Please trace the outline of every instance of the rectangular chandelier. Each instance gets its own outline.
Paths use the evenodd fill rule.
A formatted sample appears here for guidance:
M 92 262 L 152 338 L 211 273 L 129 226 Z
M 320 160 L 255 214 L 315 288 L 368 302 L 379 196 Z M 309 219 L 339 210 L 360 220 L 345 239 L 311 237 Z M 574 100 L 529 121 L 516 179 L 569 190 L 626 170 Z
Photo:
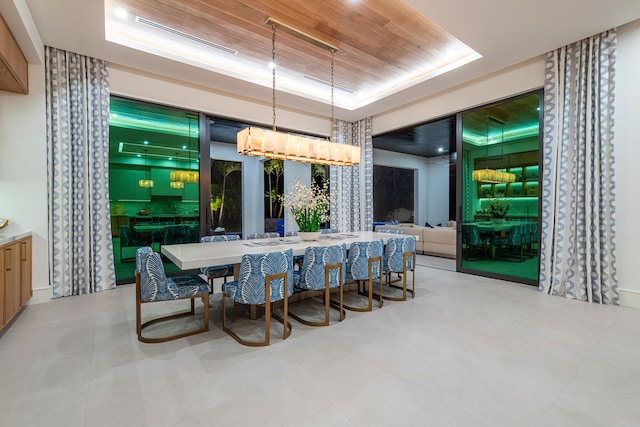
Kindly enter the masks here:
M 485 183 L 511 183 L 515 182 L 515 174 L 507 172 L 499 171 L 491 169 L 482 169 L 480 170 L 474 170 L 472 173 L 472 180 Z
M 259 128 L 250 127 L 242 130 L 237 134 L 237 153 L 244 155 L 259 156 L 268 158 L 288 160 L 335 166 L 352 166 L 360 163 L 360 147 L 338 143 L 334 143 L 324 140 Z

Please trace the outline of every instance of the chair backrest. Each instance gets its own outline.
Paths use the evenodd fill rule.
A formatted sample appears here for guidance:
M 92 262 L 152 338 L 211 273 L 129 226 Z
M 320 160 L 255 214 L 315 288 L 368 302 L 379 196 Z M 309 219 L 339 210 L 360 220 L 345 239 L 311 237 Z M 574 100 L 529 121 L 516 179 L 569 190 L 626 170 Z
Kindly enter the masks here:
M 176 299 L 180 296 L 177 286 L 173 280 L 166 277 L 164 267 L 160 255 L 152 250 L 149 246 L 140 248 L 136 252 L 136 269 L 139 274 L 140 286 L 140 301 L 145 302 L 164 301 Z
M 342 264 L 342 283 L 346 282 L 346 244 L 328 246 L 315 246 L 306 248 L 302 267 L 300 271 L 300 280 L 298 284 L 298 288 L 307 289 L 319 290 L 325 288 L 325 265 Z M 340 283 L 338 269 L 331 269 L 329 273 L 329 287 L 337 287 Z
M 462 228 L 463 238 L 463 244 L 470 245 L 468 246 L 473 246 L 482 244 L 482 240 L 480 237 L 478 226 L 473 224 L 463 224 Z
M 399 229 L 395 229 L 381 228 L 383 229 L 379 229 L 376 231 L 382 233 L 397 234 L 404 234 L 404 231 Z
M 276 238 L 280 237 L 279 233 L 268 232 L 266 233 L 249 233 L 246 235 L 246 239 L 255 239 L 272 238 Z
M 366 242 L 353 242 L 350 246 L 347 262 L 347 272 L 350 277 L 355 280 L 364 280 L 368 279 L 368 260 L 371 258 L 382 257 L 384 244 L 382 239 Z M 372 278 L 378 278 L 380 273 L 380 261 L 375 261 L 372 266 Z
M 120 228 L 120 243 L 121 247 L 135 246 L 134 245 L 131 230 L 129 226 L 125 225 L 121 225 Z
M 413 268 L 416 248 L 416 236 L 405 236 L 407 237 L 390 238 L 387 240 L 384 252 L 384 271 L 395 272 L 404 272 L 404 253 L 411 253 L 412 255 L 407 258 L 407 270 L 412 270 Z
M 288 287 L 288 295 L 292 295 L 294 286 L 293 281 L 293 255 L 292 248 L 284 251 L 258 254 L 246 254 L 242 256 L 238 280 L 238 287 L 234 299 L 237 302 L 244 304 L 261 304 L 266 302 L 265 297 L 265 282 L 266 276 L 276 274 L 287 273 Z M 271 302 L 280 300 L 284 298 L 284 280 L 280 279 L 276 279 L 271 282 L 270 298 Z
M 321 228 L 320 230 L 321 234 L 331 234 L 338 233 L 338 229 L 332 228 L 327 229 L 325 228 Z
M 240 237 L 237 235 L 209 235 L 207 236 L 203 236 L 200 238 L 200 242 L 203 243 L 209 243 L 218 242 L 229 241 L 240 240 Z
M 519 224 L 517 224 L 510 227 L 509 232 L 506 237 L 506 244 L 514 246 L 521 245 L 522 243 L 522 237 L 523 227 L 527 227 Z

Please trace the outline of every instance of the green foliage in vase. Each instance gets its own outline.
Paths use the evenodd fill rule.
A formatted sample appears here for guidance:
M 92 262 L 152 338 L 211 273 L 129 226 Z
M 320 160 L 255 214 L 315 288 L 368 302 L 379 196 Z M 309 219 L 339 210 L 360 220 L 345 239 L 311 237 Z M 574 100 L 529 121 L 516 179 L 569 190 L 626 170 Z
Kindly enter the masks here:
M 511 206 L 510 202 L 502 196 L 494 195 L 487 200 L 487 206 L 491 216 L 494 218 L 504 218 L 507 214 Z

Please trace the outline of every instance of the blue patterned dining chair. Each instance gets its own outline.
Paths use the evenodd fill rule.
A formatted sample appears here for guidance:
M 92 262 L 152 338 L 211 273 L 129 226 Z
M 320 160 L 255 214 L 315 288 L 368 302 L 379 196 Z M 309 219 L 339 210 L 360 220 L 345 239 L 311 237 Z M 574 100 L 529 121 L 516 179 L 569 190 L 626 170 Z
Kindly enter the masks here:
M 519 261 L 524 261 L 524 246 L 522 237 L 524 232 L 528 232 L 528 229 L 526 225 L 519 224 L 515 224 L 510 227 L 507 235 L 502 238 L 494 239 L 494 242 L 500 250 L 498 256 L 506 260 L 512 260 L 514 253 Z
M 227 281 L 227 277 L 234 277 L 234 264 L 228 264 L 226 265 L 205 267 L 201 268 L 201 273 L 207 276 L 210 287 L 210 293 L 213 293 L 214 289 L 214 279 L 222 277 L 225 284 Z M 211 243 L 232 241 L 241 239 L 238 235 L 214 235 L 210 236 L 203 236 L 199 239 L 201 243 Z
M 394 301 L 406 301 L 406 294 L 409 291 L 414 299 L 415 295 L 415 268 L 416 246 L 416 236 L 407 236 L 405 237 L 399 237 L 389 238 L 386 243 L 384 251 L 383 264 L 383 270 L 387 278 L 386 282 L 389 287 L 393 287 L 402 290 L 402 297 L 398 297 L 389 295 L 383 295 L 382 298 Z M 394 285 L 391 279 L 392 273 L 401 274 L 402 286 Z M 411 290 L 407 290 L 407 275 L 410 270 L 412 273 L 412 285 Z
M 331 303 L 330 294 L 332 288 L 338 288 L 339 296 L 339 303 L 340 321 L 344 320 L 343 301 L 343 285 L 346 278 L 346 244 L 339 245 L 306 247 L 301 271 L 294 274 L 295 292 L 306 292 L 308 297 L 324 295 L 324 303 L 325 315 L 323 321 L 312 321 L 304 319 L 300 316 L 290 311 L 289 315 L 303 324 L 310 326 L 328 326 L 330 322 L 330 309 Z
M 249 346 L 267 346 L 270 342 L 270 321 L 273 313 L 272 306 L 273 302 L 283 301 L 283 317 L 272 316 L 283 323 L 283 340 L 291 335 L 291 326 L 287 319 L 288 315 L 288 298 L 293 292 L 294 287 L 293 276 L 293 255 L 292 248 L 284 251 L 258 254 L 246 254 L 242 256 L 238 280 L 223 285 L 222 304 L 223 330 L 241 344 Z M 265 326 L 264 341 L 250 341 L 242 338 L 227 327 L 226 304 L 226 297 L 233 299 L 234 304 L 239 304 L 264 307 Z
M 170 278 L 166 276 L 161 256 L 149 246 L 140 248 L 136 252 L 136 328 L 139 342 L 152 343 L 163 342 L 209 331 L 209 296 L 207 282 L 198 275 L 187 275 Z M 142 331 L 148 326 L 161 322 L 178 318 L 195 315 L 195 299 L 203 299 L 203 324 L 202 328 L 165 337 L 150 338 L 142 336 Z M 143 323 L 141 319 L 141 306 L 146 303 L 181 300 L 190 299 L 191 306 L 190 311 L 154 318 Z
M 137 248 L 141 246 L 146 245 L 146 242 L 138 240 L 133 238 L 131 228 L 127 225 L 120 225 L 120 261 L 123 262 L 130 261 L 134 261 L 136 257 L 123 257 L 123 248 L 131 247 L 135 247 Z
M 353 242 L 350 246 L 347 261 L 347 279 L 356 282 L 358 287 L 358 293 L 368 297 L 368 306 L 363 308 L 351 306 L 344 304 L 344 308 L 354 311 L 372 311 L 373 289 L 373 280 L 378 278 L 380 287 L 379 296 L 379 305 L 381 308 L 383 304 L 382 295 L 383 259 L 383 239 L 364 242 Z M 365 292 L 368 287 L 368 295 Z
M 479 251 L 485 259 L 486 258 L 489 247 L 486 240 L 481 237 L 479 230 L 478 225 L 474 224 L 462 224 L 462 238 L 463 250 L 465 253 L 465 259 L 469 261 L 479 259 L 481 258 L 473 258 L 474 250 Z

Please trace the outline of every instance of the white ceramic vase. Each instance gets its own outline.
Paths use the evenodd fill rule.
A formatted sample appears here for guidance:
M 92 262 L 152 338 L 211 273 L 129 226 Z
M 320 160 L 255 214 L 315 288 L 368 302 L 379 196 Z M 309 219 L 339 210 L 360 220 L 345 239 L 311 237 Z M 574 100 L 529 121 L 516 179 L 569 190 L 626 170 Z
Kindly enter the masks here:
M 321 232 L 320 231 L 314 232 L 304 232 L 298 231 L 298 235 L 302 240 L 307 241 L 312 241 L 316 240 L 321 236 Z

